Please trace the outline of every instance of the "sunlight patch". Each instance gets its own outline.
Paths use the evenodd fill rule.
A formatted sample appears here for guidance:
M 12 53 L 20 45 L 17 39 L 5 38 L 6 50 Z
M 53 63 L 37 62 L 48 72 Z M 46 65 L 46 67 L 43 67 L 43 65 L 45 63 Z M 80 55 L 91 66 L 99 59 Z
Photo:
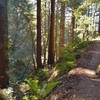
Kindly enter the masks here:
M 100 36 L 97 36 L 97 37 L 93 39 L 93 41 L 96 40 L 100 41 Z

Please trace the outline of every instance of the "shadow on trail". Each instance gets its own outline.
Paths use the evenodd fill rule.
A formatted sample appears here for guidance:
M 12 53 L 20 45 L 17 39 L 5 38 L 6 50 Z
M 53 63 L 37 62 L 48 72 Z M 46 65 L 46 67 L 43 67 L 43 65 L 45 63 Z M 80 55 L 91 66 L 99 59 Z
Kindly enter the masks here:
M 99 40 L 97 41 L 92 41 L 90 45 L 87 48 L 83 54 L 82 54 L 80 59 L 78 59 L 77 68 L 71 70 L 68 74 L 63 76 L 63 77 L 60 78 L 60 82 L 61 82 L 60 86 L 56 88 L 52 94 L 46 99 L 49 100 L 100 100 L 100 77 L 96 74 L 96 70 L 100 64 L 100 42 Z
M 95 40 L 97 41 L 92 41 L 91 43 L 85 51 L 81 56 L 82 57 L 78 60 L 77 64 L 78 68 L 79 66 L 82 67 L 90 69 L 96 70 L 96 69 L 100 63 L 100 40 Z

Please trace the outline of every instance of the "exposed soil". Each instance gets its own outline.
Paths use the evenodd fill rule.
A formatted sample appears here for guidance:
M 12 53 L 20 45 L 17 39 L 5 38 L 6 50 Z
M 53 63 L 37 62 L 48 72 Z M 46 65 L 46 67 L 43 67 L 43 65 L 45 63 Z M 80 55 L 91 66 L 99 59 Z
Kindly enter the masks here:
M 100 100 L 100 78 L 97 74 L 96 76 L 96 70 L 99 65 L 100 67 L 100 41 L 93 41 L 87 48 L 83 54 L 82 54 L 80 59 L 77 61 L 77 65 L 78 67 L 72 70 L 66 75 L 64 75 L 64 76 L 60 78 L 61 83 L 59 87 L 57 87 L 54 91 L 47 99 L 48 100 Z
M 77 66 L 79 66 L 90 69 L 96 70 L 96 69 L 100 63 L 100 41 L 95 41 L 91 42 L 91 44 L 89 46 L 81 56 L 81 57 L 78 61 Z

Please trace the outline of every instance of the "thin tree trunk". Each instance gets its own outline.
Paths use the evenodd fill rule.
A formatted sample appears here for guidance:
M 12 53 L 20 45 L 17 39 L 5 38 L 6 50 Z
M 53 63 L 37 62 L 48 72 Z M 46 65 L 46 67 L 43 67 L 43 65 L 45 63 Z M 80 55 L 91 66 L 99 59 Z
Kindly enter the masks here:
M 99 14 L 99 18 L 98 29 L 98 35 L 100 35 L 100 12 Z
M 61 14 L 60 27 L 60 47 L 64 47 L 64 38 L 65 26 L 65 2 L 61 2 Z
M 7 40 L 8 35 L 7 37 L 8 33 L 8 30 L 7 23 L 8 25 L 7 20 L 7 0 L 0 0 L 0 88 L 4 88 L 7 87 L 9 80 L 7 75 L 6 72 L 8 69 L 8 59 L 7 52 L 7 48 L 8 42 L 7 44 L 8 38 Z
M 56 39 L 55 44 L 55 60 L 57 61 L 59 58 L 59 38 L 60 32 L 59 31 L 60 27 L 59 29 L 60 25 L 59 23 L 60 15 L 59 11 L 60 13 L 59 8 L 60 3 L 59 0 L 57 0 L 56 13 L 55 18 L 56 16 L 55 20 L 56 18 L 55 23 L 55 41 Z
M 76 0 L 74 0 L 72 3 L 72 12 L 71 25 L 71 40 L 72 42 L 75 38 L 75 30 L 74 32 L 75 26 L 75 14 L 74 14 L 76 6 Z
M 71 30 L 71 41 L 73 41 L 75 37 L 75 30 L 74 32 L 75 26 L 75 20 L 74 11 L 73 9 L 72 13 L 71 26 L 72 27 Z
M 46 10 L 47 6 L 47 2 L 45 0 L 45 10 L 44 15 L 45 13 L 44 24 L 44 35 L 43 42 L 44 46 L 43 50 L 44 60 L 43 65 L 46 65 L 46 57 L 47 51 L 46 53 L 47 47 L 47 41 L 46 37 L 47 31 L 47 13 L 46 15 L 47 11 Z
M 37 60 L 36 58 L 37 62 L 37 66 L 40 67 L 42 66 L 41 55 L 42 48 L 41 45 L 41 0 L 37 0 Z
M 51 21 L 50 26 L 50 30 L 49 41 L 48 54 L 48 64 L 52 65 L 53 63 L 54 65 L 54 55 L 55 57 L 54 48 L 54 32 L 55 18 L 55 0 L 51 0 L 51 20 L 50 18 Z

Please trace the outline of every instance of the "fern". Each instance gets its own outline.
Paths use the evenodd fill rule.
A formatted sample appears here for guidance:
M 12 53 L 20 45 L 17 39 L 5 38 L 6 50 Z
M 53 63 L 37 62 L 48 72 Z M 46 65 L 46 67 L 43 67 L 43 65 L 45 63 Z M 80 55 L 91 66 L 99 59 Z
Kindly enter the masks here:
M 39 85 L 39 80 L 27 79 L 26 81 L 27 83 L 30 87 L 33 93 L 37 95 L 40 93 L 40 89 L 41 89 Z
M 56 87 L 59 82 L 57 81 L 52 81 L 50 82 L 45 84 L 42 89 L 41 92 L 43 97 L 45 97 Z
M 43 84 L 39 84 L 39 80 L 27 79 L 26 81 L 29 86 L 30 86 L 32 93 L 33 91 L 34 97 L 41 98 L 43 98 L 47 96 L 57 85 L 57 84 L 60 82 L 56 81 L 47 82 Z

